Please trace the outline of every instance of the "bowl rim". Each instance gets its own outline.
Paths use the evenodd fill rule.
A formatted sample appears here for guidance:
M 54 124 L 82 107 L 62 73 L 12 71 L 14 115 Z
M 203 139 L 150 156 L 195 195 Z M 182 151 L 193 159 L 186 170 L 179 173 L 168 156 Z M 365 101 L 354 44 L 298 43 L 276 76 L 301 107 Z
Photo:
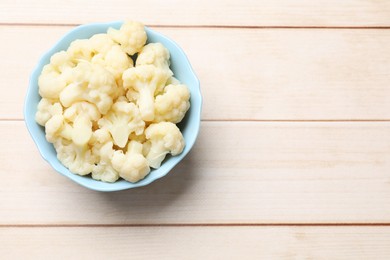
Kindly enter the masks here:
M 35 80 L 41 72 L 41 68 L 46 65 L 45 60 L 50 59 L 53 53 L 58 51 L 59 46 L 70 37 L 73 37 L 72 41 L 80 38 L 74 38 L 73 34 L 77 34 L 78 32 L 87 28 L 96 27 L 103 27 L 107 29 L 110 27 L 116 28 L 121 26 L 124 21 L 118 21 L 95 23 L 88 23 L 77 26 L 71 29 L 64 34 L 57 40 L 55 44 L 41 55 L 33 69 L 30 75 L 26 94 L 24 102 L 23 115 L 25 124 L 42 158 L 49 163 L 54 170 L 78 184 L 89 189 L 97 191 L 107 192 L 120 191 L 145 186 L 167 175 L 191 150 L 199 134 L 201 121 L 201 114 L 203 102 L 200 86 L 200 82 L 193 69 L 187 56 L 181 47 L 174 41 L 168 37 L 144 25 L 144 27 L 147 34 L 153 34 L 159 38 L 161 38 L 170 43 L 179 53 L 183 57 L 191 75 L 195 81 L 194 87 L 196 91 L 190 94 L 192 98 L 195 93 L 199 109 L 196 109 L 193 116 L 200 119 L 196 121 L 196 128 L 191 130 L 193 132 L 191 140 L 186 140 L 186 144 L 185 148 L 181 154 L 175 156 L 176 160 L 172 161 L 165 169 L 164 173 L 151 177 L 149 175 L 137 183 L 125 182 L 128 184 L 117 187 L 118 181 L 113 183 L 105 183 L 103 187 L 92 185 L 87 182 L 80 181 L 78 177 L 86 177 L 71 173 L 66 167 L 66 169 L 70 174 L 66 173 L 55 164 L 54 165 L 48 157 L 47 152 L 40 140 L 35 134 L 34 126 L 31 124 L 37 124 L 34 117 L 28 116 L 28 106 L 32 95 L 34 95 L 38 88 L 34 89 Z M 44 142 L 48 142 L 45 138 Z M 103 182 L 101 181 L 94 180 L 98 182 Z

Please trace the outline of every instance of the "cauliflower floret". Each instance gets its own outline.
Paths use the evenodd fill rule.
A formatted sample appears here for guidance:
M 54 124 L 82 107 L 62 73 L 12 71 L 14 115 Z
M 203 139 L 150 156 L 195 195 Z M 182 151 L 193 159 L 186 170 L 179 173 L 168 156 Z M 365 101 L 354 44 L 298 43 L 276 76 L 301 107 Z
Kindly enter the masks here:
M 97 180 L 101 180 L 107 182 L 115 182 L 119 177 L 119 173 L 112 167 L 111 160 L 114 152 L 113 147 L 113 143 L 109 133 L 106 129 L 99 129 L 94 132 L 90 142 L 91 145 L 93 145 L 92 150 L 92 154 L 97 157 L 97 162 L 92 171 L 92 178 Z
M 81 116 L 87 117 L 90 121 L 97 121 L 101 116 L 96 106 L 95 105 L 85 101 L 80 101 L 82 102 L 77 102 L 72 104 L 69 108 L 65 109 L 64 114 L 65 119 L 66 119 L 73 122 L 76 118 L 76 117 Z
M 157 67 L 159 67 L 163 69 L 170 70 L 169 65 L 170 67 L 170 54 L 168 50 L 160 43 L 149 43 L 143 47 L 141 51 L 138 55 L 136 62 L 136 66 L 145 65 L 153 65 Z
M 126 155 L 121 150 L 115 151 L 113 156 L 112 161 L 113 168 L 119 172 L 120 177 L 130 182 L 136 182 L 144 178 L 150 171 L 148 164 L 148 162 L 142 153 L 143 145 L 136 141 L 130 141 L 127 148 Z
M 145 131 L 145 135 L 150 143 L 150 148 L 146 158 L 150 167 L 155 168 L 159 168 L 162 162 L 168 153 L 170 153 L 174 156 L 179 154 L 184 150 L 185 142 L 183 137 L 178 127 L 174 124 L 170 122 L 161 122 L 159 123 L 151 124 Z
M 190 97 L 190 93 L 188 87 L 182 84 L 177 85 L 169 85 L 164 88 L 164 93 L 156 97 L 154 105 L 155 107 L 155 115 L 154 122 L 168 121 L 173 123 L 177 123 L 181 122 L 190 106 L 190 102 L 189 101 Z
M 107 128 L 111 135 L 116 145 L 122 148 L 126 146 L 129 136 L 133 132 L 138 135 L 142 134 L 146 123 L 142 119 L 139 110 L 135 104 L 124 101 L 117 101 L 112 107 L 110 111 L 98 122 L 100 128 Z
M 58 99 L 61 91 L 66 87 L 68 79 L 68 71 L 72 69 L 75 65 L 71 60 L 69 56 L 64 50 L 60 52 L 56 53 L 52 56 L 50 60 L 50 64 L 44 66 L 41 74 L 38 79 L 39 91 L 40 96 L 44 98 L 53 99 Z
M 100 114 L 97 110 L 95 106 L 86 102 L 80 102 L 74 104 L 69 108 L 64 111 L 64 114 L 60 113 L 55 114 L 45 123 L 46 135 L 46 139 L 50 142 L 54 143 L 58 138 L 62 138 L 73 141 L 75 145 L 82 146 L 87 144 L 92 135 L 92 129 L 93 121 L 100 119 Z
M 172 85 L 170 84 L 174 85 L 178 85 L 181 84 L 179 80 L 172 76 L 172 77 L 169 78 L 166 84 L 167 85 Z
M 46 123 L 52 116 L 56 115 L 60 115 L 64 112 L 63 111 L 62 105 L 58 102 L 54 102 L 53 100 L 45 99 L 47 98 L 42 98 L 38 104 L 37 108 L 37 112 L 35 116 L 35 118 L 36 122 L 42 126 L 44 126 Z
M 121 87 L 123 86 L 122 79 L 122 75 L 125 70 L 129 68 L 133 67 L 133 61 L 118 45 L 114 45 L 106 54 L 100 53 L 93 57 L 91 62 L 94 64 L 98 64 L 105 67 L 110 73 L 114 76 L 118 86 Z
M 58 114 L 53 116 L 45 123 L 45 126 L 46 138 L 49 142 L 53 143 L 58 139 L 65 136 L 68 137 L 65 139 L 71 140 L 71 134 L 70 136 L 66 133 L 68 132 L 64 118 L 62 114 Z
M 109 52 L 113 46 L 117 46 L 117 44 L 105 33 L 99 33 L 101 34 L 96 34 L 92 36 L 89 40 L 90 45 L 92 50 L 93 50 L 95 55 L 99 53 L 105 54 Z
M 90 61 L 95 54 L 95 52 L 92 48 L 89 39 L 79 39 L 72 42 L 67 50 L 67 52 L 74 62 L 78 62 L 81 60 Z
M 66 131 L 70 132 L 66 135 L 71 137 L 71 139 L 78 145 L 83 145 L 87 143 L 92 136 L 92 129 L 93 123 L 97 121 L 101 116 L 101 115 L 95 105 L 91 104 L 87 102 L 83 101 L 84 102 L 78 102 L 73 104 L 68 108 L 64 112 L 64 118 L 68 121 L 73 123 L 73 127 L 68 127 Z
M 81 175 L 86 175 L 92 172 L 95 165 L 96 159 L 92 154 L 90 149 L 89 149 L 88 145 L 79 146 L 67 140 L 62 138 L 58 138 L 53 144 L 57 152 L 57 157 L 61 162 L 65 166 L 72 172 Z
M 147 37 L 146 33 L 144 29 L 144 25 L 138 22 L 129 21 L 124 23 L 119 30 L 111 28 L 108 29 L 107 33 L 115 42 L 119 43 L 124 51 L 130 55 L 134 55 L 135 53 L 139 52 L 146 43 Z
M 113 46 L 119 46 L 106 34 L 100 33 L 102 34 L 94 34 L 91 38 L 87 39 L 81 39 L 73 41 L 68 48 L 67 52 L 71 58 L 75 62 L 80 62 L 81 60 L 86 61 L 90 61 L 96 56 L 94 55 L 102 54 L 104 55 L 110 51 Z
M 146 121 L 153 121 L 154 117 L 154 100 L 155 92 L 161 91 L 164 87 L 167 81 L 172 75 L 171 71 L 164 70 L 159 68 L 152 65 L 141 65 L 133 68 L 127 69 L 123 74 L 123 85 L 126 90 L 128 90 L 127 97 L 131 100 L 135 99 L 141 113 L 142 119 Z
M 66 51 L 61 51 L 56 53 L 51 57 L 50 61 L 50 65 L 51 64 L 55 70 L 62 73 L 74 67 L 75 67 L 76 63 L 74 63 L 71 59 L 71 58 Z
M 87 62 L 80 62 L 74 69 L 73 73 L 74 79 L 74 83 L 68 85 L 60 94 L 60 101 L 64 107 L 69 107 L 74 103 L 80 101 L 87 101 L 96 105 L 101 114 L 106 114 L 112 105 L 113 101 L 119 93 L 119 89 L 116 84 L 115 79 L 111 73 L 110 73 L 100 65 L 94 65 Z

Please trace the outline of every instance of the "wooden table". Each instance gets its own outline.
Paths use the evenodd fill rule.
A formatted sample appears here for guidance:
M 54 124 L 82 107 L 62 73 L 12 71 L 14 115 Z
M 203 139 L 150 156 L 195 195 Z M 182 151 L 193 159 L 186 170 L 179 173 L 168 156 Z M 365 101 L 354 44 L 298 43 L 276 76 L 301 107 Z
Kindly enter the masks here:
M 275 1 L 255 0 L 144 1 L 102 0 L 70 1 L 51 0 L 31 1 L 0 0 L 1 63 L 0 152 L 0 259 L 50 259 L 54 256 L 63 259 L 382 259 L 390 259 L 390 1 L 284 0 Z M 166 177 L 146 187 L 115 193 L 99 193 L 81 187 L 58 174 L 41 158 L 24 125 L 22 111 L 29 75 L 41 55 L 66 32 L 78 24 L 127 18 L 141 21 L 177 41 L 187 53 L 200 79 L 204 99 L 201 132 L 195 147 L 185 160 Z

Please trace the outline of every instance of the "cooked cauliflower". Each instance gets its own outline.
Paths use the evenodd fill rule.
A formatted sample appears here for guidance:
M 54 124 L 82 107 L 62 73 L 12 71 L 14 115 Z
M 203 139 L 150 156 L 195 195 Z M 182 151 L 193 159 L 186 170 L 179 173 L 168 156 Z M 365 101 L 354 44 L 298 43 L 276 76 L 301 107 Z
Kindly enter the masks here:
M 67 85 L 69 73 L 68 73 L 75 65 L 71 60 L 69 56 L 64 50 L 53 55 L 50 60 L 50 64 L 44 66 L 41 74 L 38 79 L 39 93 L 42 98 L 53 99 L 58 99 L 61 92 Z
M 39 92 L 42 98 L 38 104 L 35 119 L 37 123 L 45 127 L 46 139 L 53 144 L 57 152 L 57 157 L 65 167 L 75 174 L 84 175 L 91 174 L 93 179 L 108 182 L 116 182 L 120 177 L 130 182 L 136 182 L 146 177 L 152 168 L 158 168 L 168 153 L 175 155 L 181 153 L 185 145 L 183 136 L 175 124 L 181 121 L 189 108 L 190 93 L 187 87 L 174 77 L 170 67 L 170 53 L 161 43 L 150 43 L 146 45 L 147 36 L 142 24 L 135 22 L 125 22 L 119 30 L 110 28 L 107 33 L 96 34 L 88 39 L 74 40 L 67 50 L 56 53 L 51 58 L 49 64 L 44 67 L 38 80 Z
M 133 103 L 129 103 L 125 101 L 117 101 L 112 107 L 108 114 L 98 121 L 99 127 L 102 128 L 107 128 L 111 135 L 115 144 L 120 147 L 124 148 L 128 142 L 129 136 L 133 132 L 138 135 L 142 134 L 144 130 L 145 123 L 142 119 L 137 106 Z
M 99 129 L 94 132 L 90 142 L 92 146 L 92 154 L 97 157 L 97 162 L 92 171 L 92 178 L 97 180 L 101 180 L 107 182 L 114 182 L 119 179 L 119 174 L 112 166 L 111 162 L 114 151 L 113 147 L 113 143 L 109 133 L 107 129 Z
M 153 65 L 160 68 L 171 71 L 170 70 L 169 65 L 170 67 L 170 55 L 168 49 L 167 49 L 160 43 L 148 43 L 150 44 L 145 45 L 142 49 L 138 55 L 136 62 L 136 66 L 145 65 Z
M 69 123 L 65 119 L 63 115 L 55 115 L 47 121 L 45 125 L 46 135 L 46 139 L 50 142 L 55 142 L 57 139 L 62 138 L 73 141 L 74 144 L 80 146 L 86 145 L 90 139 L 92 135 L 92 124 L 88 117 L 84 116 L 79 116 L 75 118 L 74 122 Z
M 150 171 L 149 167 L 148 162 L 142 153 L 143 145 L 136 141 L 130 141 L 128 145 L 127 150 L 125 154 L 121 150 L 115 151 L 112 160 L 112 164 L 115 169 L 119 172 L 120 177 L 130 182 L 136 182 L 144 178 Z
M 53 100 L 45 99 L 47 98 L 42 98 L 38 104 L 37 111 L 35 118 L 36 122 L 42 126 L 44 126 L 49 119 L 53 116 L 56 115 L 60 115 L 63 113 L 63 109 L 62 105 L 58 102 L 54 102 Z
M 131 96 L 131 100 L 135 99 L 140 111 L 143 120 L 148 121 L 153 121 L 154 117 L 154 100 L 155 92 L 163 89 L 168 79 L 172 76 L 172 72 L 162 69 L 153 65 L 141 65 L 129 69 L 124 72 L 122 77 L 123 79 L 123 86 L 128 92 L 127 97 Z
M 86 175 L 92 172 L 95 165 L 96 159 L 92 154 L 91 150 L 90 150 L 88 145 L 80 146 L 77 145 L 72 142 L 62 138 L 57 138 L 53 143 L 54 146 L 57 152 L 57 157 L 61 162 L 65 166 L 72 172 L 81 175 Z
M 130 55 L 134 55 L 135 53 L 139 52 L 146 43 L 147 37 L 146 33 L 144 29 L 144 25 L 138 22 L 129 21 L 124 23 L 119 30 L 111 28 L 107 32 L 110 37 L 116 42 L 120 44 L 124 51 Z
M 155 115 L 154 122 L 168 121 L 173 123 L 177 123 L 181 122 L 190 106 L 190 102 L 189 101 L 190 97 L 190 93 L 187 86 L 181 84 L 175 85 L 171 85 L 165 86 L 163 94 L 159 95 L 155 98 Z
M 116 84 L 115 79 L 112 74 L 103 67 L 99 65 L 93 65 L 87 62 L 80 62 L 74 69 L 74 83 L 68 85 L 60 94 L 60 101 L 64 107 L 70 107 L 73 103 L 81 101 L 87 101 L 96 105 L 101 114 L 106 114 L 111 107 L 115 98 L 117 98 L 118 92 L 118 88 Z
M 146 157 L 148 161 L 150 167 L 155 168 L 159 168 L 162 162 L 165 158 L 168 153 L 172 154 L 174 156 L 179 154 L 183 151 L 185 144 L 184 139 L 178 127 L 174 124 L 170 122 L 162 122 L 149 125 L 145 132 L 146 139 L 150 142 L 150 149 Z
M 73 123 L 73 127 L 67 129 L 72 132 L 69 134 L 74 142 L 79 145 L 83 145 L 89 142 L 89 139 L 92 137 L 93 123 L 97 121 L 101 116 L 101 115 L 95 105 L 91 104 L 87 102 L 83 101 L 84 102 L 78 102 L 73 104 L 68 108 L 64 112 L 64 118 L 68 121 Z

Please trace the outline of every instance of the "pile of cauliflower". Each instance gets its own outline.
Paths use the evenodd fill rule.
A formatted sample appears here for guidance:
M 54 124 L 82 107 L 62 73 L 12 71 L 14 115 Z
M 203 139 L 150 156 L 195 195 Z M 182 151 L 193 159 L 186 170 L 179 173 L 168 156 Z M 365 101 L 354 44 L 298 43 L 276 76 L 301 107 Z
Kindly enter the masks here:
M 72 42 L 67 50 L 56 53 L 50 58 L 50 63 L 44 67 L 38 81 L 39 93 L 42 98 L 39 102 L 35 120 L 41 125 L 45 127 L 46 139 L 54 145 L 58 158 L 71 172 L 81 175 L 92 174 L 92 178 L 107 182 L 116 182 L 120 177 L 130 182 L 136 182 L 142 179 L 150 172 L 150 168 L 159 168 L 167 154 L 177 155 L 181 153 L 185 145 L 183 136 L 176 124 L 182 120 L 190 106 L 190 93 L 188 87 L 177 80 L 170 69 L 170 53 L 161 43 L 152 43 L 146 44 L 147 36 L 143 25 L 137 22 L 125 22 L 119 30 L 111 28 L 104 34 L 97 34 L 88 39 L 76 40 Z

